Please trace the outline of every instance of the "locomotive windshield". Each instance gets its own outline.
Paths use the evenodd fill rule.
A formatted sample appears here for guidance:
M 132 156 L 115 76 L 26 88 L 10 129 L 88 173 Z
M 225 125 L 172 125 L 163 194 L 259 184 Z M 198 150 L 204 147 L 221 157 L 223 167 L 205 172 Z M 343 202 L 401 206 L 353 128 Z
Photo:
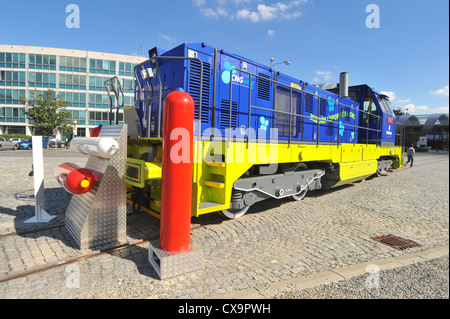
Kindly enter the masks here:
M 380 105 L 384 113 L 389 113 L 387 114 L 393 115 L 394 114 L 392 108 L 391 109 L 391 104 L 389 100 L 383 95 L 376 94 Z

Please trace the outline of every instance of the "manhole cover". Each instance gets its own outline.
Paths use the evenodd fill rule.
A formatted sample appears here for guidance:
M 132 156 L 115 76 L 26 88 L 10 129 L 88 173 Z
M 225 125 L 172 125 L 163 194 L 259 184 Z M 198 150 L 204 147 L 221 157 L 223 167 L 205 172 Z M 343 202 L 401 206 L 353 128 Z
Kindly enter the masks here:
M 399 250 L 403 250 L 416 247 L 420 247 L 421 245 L 413 241 L 409 240 L 390 234 L 385 234 L 387 235 L 375 236 L 377 237 L 372 237 L 372 239 L 389 246 Z

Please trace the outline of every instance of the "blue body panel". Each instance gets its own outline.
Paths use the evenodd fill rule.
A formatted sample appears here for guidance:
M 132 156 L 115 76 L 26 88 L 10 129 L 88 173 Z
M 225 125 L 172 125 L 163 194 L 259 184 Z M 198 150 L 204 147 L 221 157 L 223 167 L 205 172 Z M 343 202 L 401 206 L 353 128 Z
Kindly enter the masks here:
M 152 78 L 154 97 L 161 90 L 162 102 L 171 91 L 181 88 L 192 96 L 196 104 L 194 131 L 198 135 L 198 119 L 200 115 L 201 125 L 200 131 L 202 135 L 228 136 L 230 125 L 232 137 L 241 137 L 276 138 L 293 142 L 354 143 L 371 143 L 381 134 L 382 140 L 395 142 L 395 116 L 384 114 L 377 104 L 377 112 L 380 111 L 378 123 L 365 123 L 366 119 L 361 112 L 361 99 L 342 97 L 335 92 L 325 90 L 284 74 L 272 70 L 268 67 L 240 56 L 217 49 L 217 65 L 214 69 L 214 48 L 198 42 L 189 42 L 162 53 L 161 49 L 150 50 L 158 54 L 159 71 L 162 87 L 159 88 L 158 76 Z M 157 136 L 158 110 L 158 98 L 149 103 L 140 100 L 140 96 L 149 97 L 145 84 L 138 74 L 137 79 L 141 84 L 142 93 L 136 85 L 135 107 L 140 120 L 142 136 L 147 136 L 147 130 L 150 129 L 150 136 Z M 196 60 L 174 60 L 164 59 L 164 57 L 197 57 L 203 62 L 203 86 L 200 80 L 200 63 Z M 367 132 L 357 126 L 374 127 L 381 126 L 381 132 Z M 367 93 L 364 85 L 353 89 L 359 97 Z M 151 111 L 151 120 L 147 128 L 147 123 L 149 104 Z M 199 111 L 200 88 L 202 92 L 201 115 Z M 272 112 L 274 109 L 281 112 L 289 112 L 300 116 Z M 149 61 L 145 67 L 156 69 Z M 248 71 L 242 73 L 234 68 Z M 230 102 L 230 85 L 232 93 Z M 278 130 L 276 134 L 272 129 Z

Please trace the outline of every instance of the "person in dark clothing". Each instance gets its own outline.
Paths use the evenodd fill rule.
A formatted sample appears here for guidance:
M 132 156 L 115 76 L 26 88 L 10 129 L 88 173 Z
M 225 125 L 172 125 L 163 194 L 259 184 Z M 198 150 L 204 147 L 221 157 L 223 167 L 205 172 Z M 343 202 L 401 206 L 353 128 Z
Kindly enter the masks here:
M 405 166 L 409 163 L 411 162 L 410 167 L 412 167 L 413 166 L 415 150 L 414 147 L 414 146 L 412 143 L 411 147 L 408 148 L 406 154 L 407 152 L 407 156 L 408 160 L 405 164 Z

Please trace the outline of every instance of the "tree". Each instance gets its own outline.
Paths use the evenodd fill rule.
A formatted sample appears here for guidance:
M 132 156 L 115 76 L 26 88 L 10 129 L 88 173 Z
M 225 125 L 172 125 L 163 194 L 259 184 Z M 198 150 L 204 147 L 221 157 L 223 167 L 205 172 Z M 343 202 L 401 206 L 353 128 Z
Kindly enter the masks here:
M 409 113 L 405 111 L 403 111 L 403 110 L 400 106 L 396 108 L 393 111 L 396 116 L 407 115 L 409 115 Z
M 29 119 L 34 122 L 35 132 L 40 135 L 49 137 L 53 134 L 53 130 L 57 129 L 60 131 L 73 130 L 73 123 L 71 113 L 66 109 L 68 102 L 64 101 L 58 93 L 55 98 L 53 91 L 50 89 L 43 93 L 38 93 L 37 90 L 31 93 L 31 97 L 28 101 L 24 96 L 19 99 L 20 103 L 24 104 L 28 107 L 25 112 L 25 113 Z M 47 150 L 49 147 L 49 143 L 47 143 Z

